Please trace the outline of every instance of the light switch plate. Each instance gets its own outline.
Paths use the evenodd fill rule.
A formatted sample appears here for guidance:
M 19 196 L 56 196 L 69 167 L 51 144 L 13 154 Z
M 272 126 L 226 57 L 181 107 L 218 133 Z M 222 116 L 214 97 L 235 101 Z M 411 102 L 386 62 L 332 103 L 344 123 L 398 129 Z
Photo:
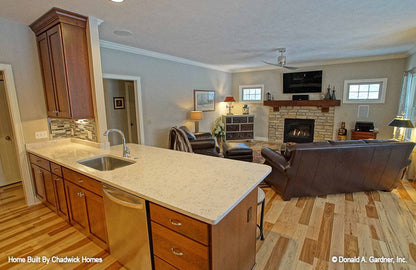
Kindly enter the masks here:
M 48 131 L 44 130 L 46 131 L 41 131 L 35 132 L 35 138 L 37 139 L 41 139 L 48 138 Z

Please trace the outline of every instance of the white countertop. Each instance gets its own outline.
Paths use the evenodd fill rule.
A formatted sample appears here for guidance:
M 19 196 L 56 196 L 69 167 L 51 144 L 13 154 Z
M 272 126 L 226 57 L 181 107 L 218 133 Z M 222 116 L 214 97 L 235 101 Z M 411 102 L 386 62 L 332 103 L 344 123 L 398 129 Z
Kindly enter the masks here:
M 109 171 L 100 171 L 78 164 L 76 161 L 96 156 L 108 154 L 121 157 L 122 151 L 122 145 L 101 148 L 83 143 L 77 143 L 69 139 L 64 139 L 41 143 L 27 144 L 27 151 L 78 172 L 163 206 L 207 223 L 215 225 L 225 216 L 270 173 L 271 167 L 265 165 L 202 155 L 175 151 L 166 149 L 134 144 L 127 144 L 131 152 L 130 159 L 136 161 L 135 164 Z

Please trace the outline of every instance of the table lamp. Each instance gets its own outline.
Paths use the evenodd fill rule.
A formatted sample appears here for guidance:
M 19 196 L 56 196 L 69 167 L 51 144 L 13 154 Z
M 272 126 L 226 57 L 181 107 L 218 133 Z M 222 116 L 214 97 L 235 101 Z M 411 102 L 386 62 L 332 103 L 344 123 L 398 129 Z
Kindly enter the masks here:
M 191 120 L 195 120 L 195 133 L 199 132 L 199 120 L 202 120 L 203 118 L 203 112 L 201 111 L 191 111 L 190 116 Z
M 398 116 L 391 121 L 388 125 L 388 126 L 392 126 L 394 127 L 393 136 L 394 139 L 398 139 L 399 141 L 403 141 L 404 137 L 404 132 L 406 128 L 414 128 L 414 126 L 410 120 L 408 119 L 404 119 L 404 116 L 402 115 L 400 116 Z
M 233 109 L 232 103 L 236 101 L 235 100 L 233 96 L 227 96 L 224 101 L 225 102 L 227 102 L 228 103 L 227 108 L 229 110 L 227 114 L 228 115 L 234 115 L 231 112 L 232 107 Z

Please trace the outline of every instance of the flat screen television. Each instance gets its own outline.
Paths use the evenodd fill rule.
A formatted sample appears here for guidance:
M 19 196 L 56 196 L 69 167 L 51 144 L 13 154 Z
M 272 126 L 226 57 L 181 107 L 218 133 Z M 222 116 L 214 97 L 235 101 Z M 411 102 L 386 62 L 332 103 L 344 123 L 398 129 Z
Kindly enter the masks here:
M 322 92 L 322 71 L 310 71 L 308 72 L 284 73 L 283 76 L 283 93 L 309 93 Z

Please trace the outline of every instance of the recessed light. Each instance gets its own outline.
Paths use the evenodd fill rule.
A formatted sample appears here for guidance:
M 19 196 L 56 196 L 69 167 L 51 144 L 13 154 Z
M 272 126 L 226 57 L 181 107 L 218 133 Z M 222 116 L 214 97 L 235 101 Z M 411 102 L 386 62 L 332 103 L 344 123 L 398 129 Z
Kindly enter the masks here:
M 114 34 L 118 36 L 131 36 L 132 34 L 132 32 L 128 30 L 117 30 L 113 31 Z
M 124 0 L 109 0 L 116 3 L 120 3 L 125 1 Z

